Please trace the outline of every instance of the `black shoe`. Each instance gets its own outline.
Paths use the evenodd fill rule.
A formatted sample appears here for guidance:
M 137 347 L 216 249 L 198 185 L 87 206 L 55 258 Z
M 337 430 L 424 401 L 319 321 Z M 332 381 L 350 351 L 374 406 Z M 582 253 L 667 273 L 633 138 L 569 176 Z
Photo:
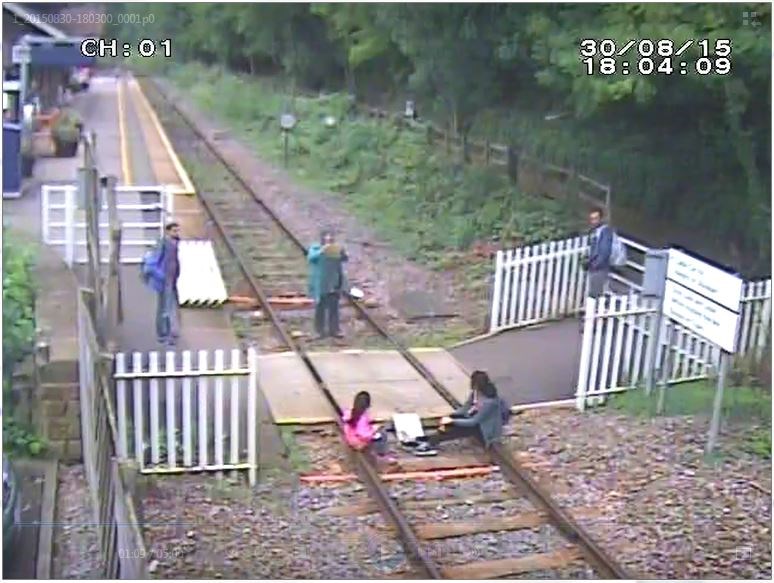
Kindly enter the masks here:
M 436 456 L 439 452 L 426 442 L 422 442 L 415 447 L 413 451 L 414 455 L 422 457 Z
M 411 452 L 412 452 L 421 444 L 417 441 L 412 441 L 414 440 L 410 441 L 400 442 L 401 447 L 405 450 Z

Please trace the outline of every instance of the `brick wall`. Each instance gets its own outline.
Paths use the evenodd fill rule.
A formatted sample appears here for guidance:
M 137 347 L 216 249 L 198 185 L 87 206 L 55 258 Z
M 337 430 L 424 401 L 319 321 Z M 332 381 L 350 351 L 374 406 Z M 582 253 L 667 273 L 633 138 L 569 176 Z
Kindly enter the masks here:
M 39 381 L 33 416 L 35 426 L 38 431 L 48 442 L 50 455 L 64 461 L 80 461 L 82 456 L 80 412 L 80 404 L 77 362 L 58 361 L 39 367 Z

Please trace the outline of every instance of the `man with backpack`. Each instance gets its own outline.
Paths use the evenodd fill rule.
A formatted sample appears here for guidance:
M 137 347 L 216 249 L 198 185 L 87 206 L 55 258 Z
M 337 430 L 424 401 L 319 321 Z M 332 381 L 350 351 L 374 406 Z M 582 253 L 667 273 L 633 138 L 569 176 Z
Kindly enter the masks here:
M 595 299 L 601 297 L 607 289 L 611 268 L 626 265 L 626 255 L 625 248 L 615 232 L 604 220 L 604 214 L 602 208 L 593 208 L 589 214 L 590 231 L 589 236 L 589 250 L 588 255 L 584 262 L 584 267 L 588 272 L 588 296 Z
M 142 275 L 145 283 L 157 293 L 156 330 L 159 343 L 174 347 L 179 336 L 179 326 L 177 284 L 180 273 L 178 250 L 180 238 L 180 228 L 178 223 L 171 222 L 165 226 L 165 234 L 153 251 L 147 254 L 143 260 L 142 269 Z

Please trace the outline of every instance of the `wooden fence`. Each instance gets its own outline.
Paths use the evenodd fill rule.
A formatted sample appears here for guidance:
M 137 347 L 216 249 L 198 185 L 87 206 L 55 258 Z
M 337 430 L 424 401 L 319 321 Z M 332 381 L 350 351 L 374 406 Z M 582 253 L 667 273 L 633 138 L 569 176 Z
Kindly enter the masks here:
M 78 305 L 79 370 L 83 457 L 90 492 L 94 521 L 97 526 L 100 558 L 105 579 L 147 579 L 147 555 L 132 493 L 126 482 L 124 473 L 131 470 L 116 455 L 117 432 L 116 419 L 111 400 L 112 379 L 111 374 L 112 363 L 110 357 L 101 349 L 95 327 L 95 315 L 88 306 L 93 303 L 90 292 L 81 289 Z
M 169 473 L 247 470 L 250 484 L 254 485 L 257 478 L 257 428 L 259 423 L 257 401 L 257 361 L 255 349 L 249 347 L 245 364 L 239 349 L 231 350 L 228 368 L 224 350 L 214 350 L 214 361 L 210 360 L 208 350 L 199 351 L 195 369 L 191 351 L 166 352 L 162 371 L 159 352 L 151 352 L 146 355 L 136 352 L 131 355 L 131 371 L 127 354 L 117 353 L 114 378 L 118 422 L 119 450 L 122 457 L 135 459 L 143 473 Z
M 611 202 L 612 191 L 610 186 L 579 173 L 575 169 L 567 168 L 544 162 L 516 147 L 484 141 L 471 139 L 464 140 L 459 134 L 424 121 L 420 123 L 405 117 L 404 112 L 391 112 L 375 107 L 358 104 L 358 109 L 362 114 L 379 119 L 389 119 L 395 123 L 416 129 L 425 129 L 429 143 L 443 146 L 448 153 L 457 153 L 463 161 L 492 167 L 506 173 L 510 179 L 519 185 L 520 190 L 528 194 L 553 198 L 570 196 L 578 198 L 587 204 L 604 208 L 609 219 L 612 215 Z
M 586 299 L 584 327 L 576 397 L 579 408 L 599 403 L 604 399 L 604 395 L 642 386 L 646 380 L 647 357 L 657 314 L 657 302 L 633 294 L 628 296 L 604 296 L 596 300 L 592 298 Z M 680 324 L 664 317 L 657 336 L 655 359 L 657 374 L 655 381 L 666 383 L 684 382 L 706 378 L 718 370 L 720 353 L 717 347 Z M 764 351 L 771 332 L 771 279 L 744 283 L 736 356 L 752 358 L 757 361 L 764 357 Z

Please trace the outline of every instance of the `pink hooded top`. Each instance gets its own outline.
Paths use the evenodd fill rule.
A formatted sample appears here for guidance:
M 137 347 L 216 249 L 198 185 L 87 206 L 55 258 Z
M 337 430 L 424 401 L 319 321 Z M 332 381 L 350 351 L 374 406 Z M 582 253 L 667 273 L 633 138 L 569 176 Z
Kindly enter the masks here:
M 348 444 L 353 447 L 361 447 L 366 444 L 370 443 L 375 433 L 368 411 L 364 411 L 354 426 L 348 423 L 351 413 L 351 409 L 347 409 L 343 412 L 342 419 L 344 422 L 344 428 L 345 438 Z

